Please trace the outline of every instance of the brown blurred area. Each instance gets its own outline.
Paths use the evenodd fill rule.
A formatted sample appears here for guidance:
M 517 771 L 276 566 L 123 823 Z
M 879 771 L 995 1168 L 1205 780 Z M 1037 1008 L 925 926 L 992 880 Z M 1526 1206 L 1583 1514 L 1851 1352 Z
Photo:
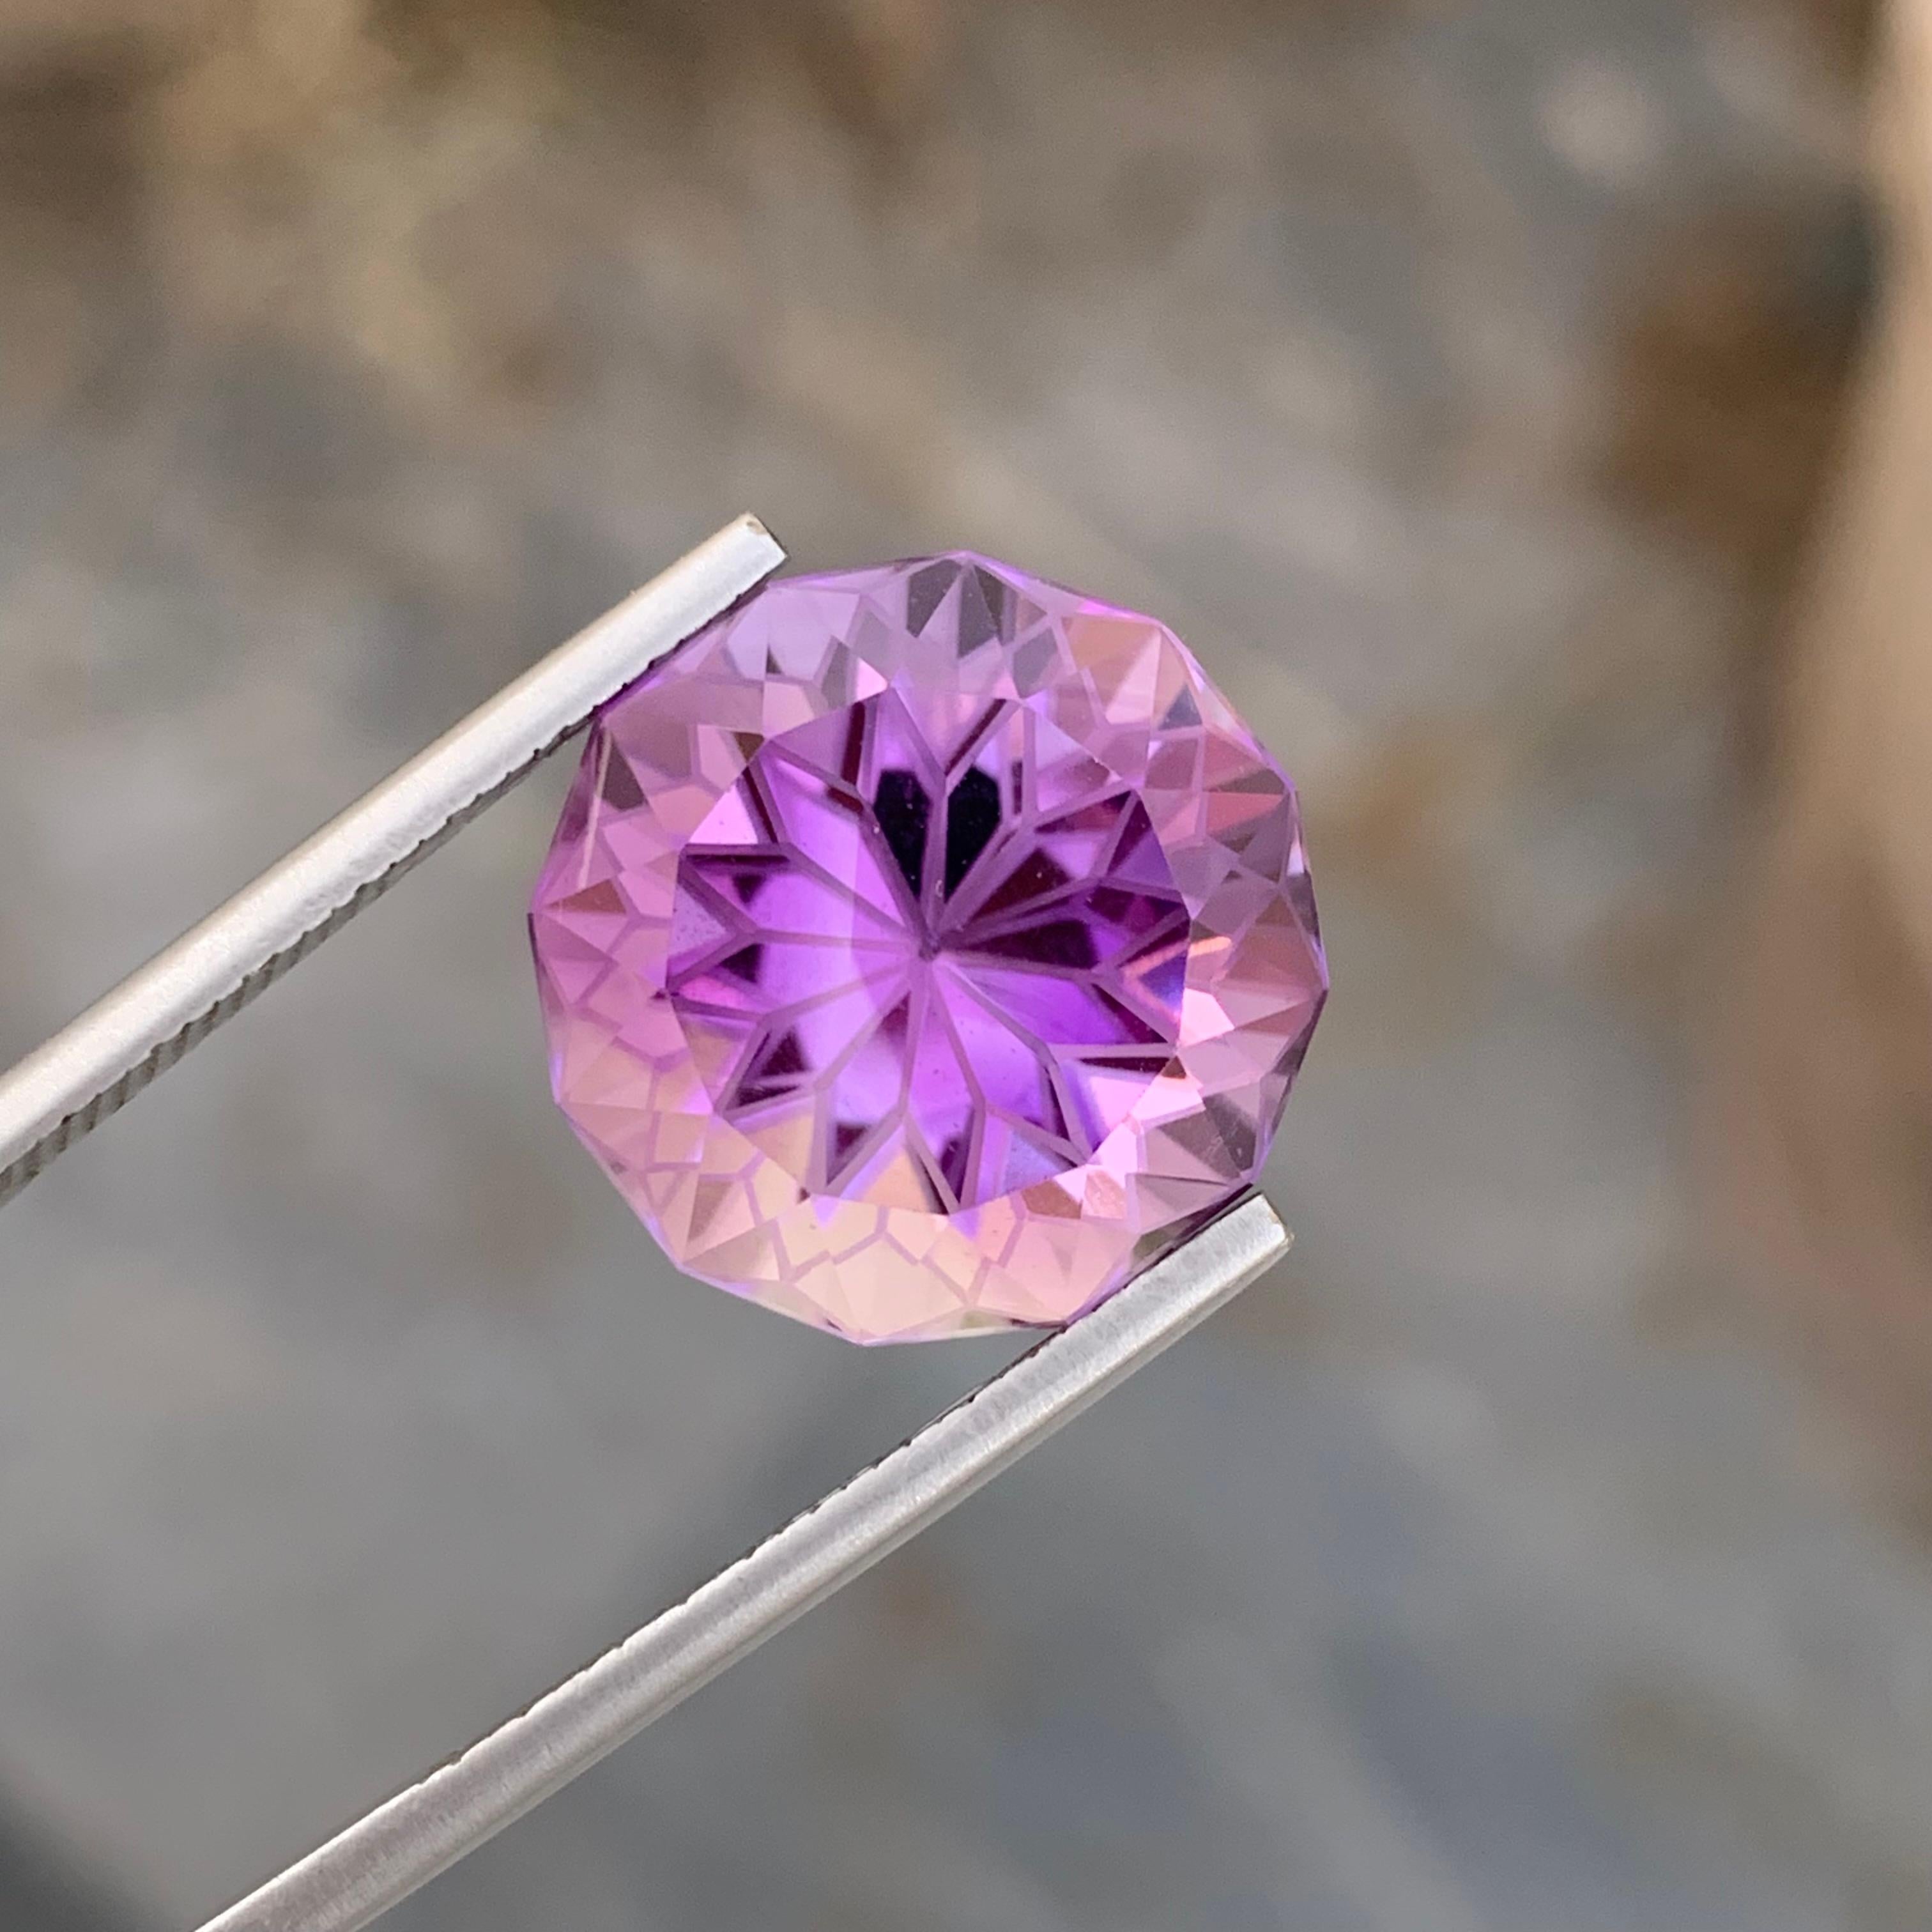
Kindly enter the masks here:
M 1716 1168 L 1754 1269 L 1774 1286 L 1806 1356 L 1832 1380 L 1839 1400 L 1866 1418 L 1897 1501 L 1922 1516 L 1931 1496 L 1924 1376 L 1932 1364 L 1932 1198 L 1927 1188 L 1932 1139 L 1932 319 L 1925 274 L 1932 235 L 1932 16 L 1910 4 L 1893 10 L 1877 74 L 1874 176 L 1886 230 L 1886 277 L 1820 502 L 1800 595 L 1783 617 L 1787 644 L 1776 732 L 1766 748 L 1763 843 L 1750 889 L 1738 1003 L 1719 1035 L 1723 1077 L 1709 1125 Z
M 1185 634 L 1301 782 L 1336 986 L 1270 1180 L 1300 1237 L 1292 1267 L 1012 1479 L 397 1915 L 412 1926 L 1381 1928 L 1897 1932 L 1932 1922 L 1932 11 L 1904 0 L 0 0 L 0 1060 L 10 1059 L 478 698 L 732 512 L 758 512 L 807 567 L 968 544 L 1162 615 Z M 0 1216 L 0 1924 L 187 1924 L 488 1724 L 986 1371 L 984 1348 L 859 1357 L 673 1279 L 549 1114 L 518 916 L 562 772 L 521 792 Z

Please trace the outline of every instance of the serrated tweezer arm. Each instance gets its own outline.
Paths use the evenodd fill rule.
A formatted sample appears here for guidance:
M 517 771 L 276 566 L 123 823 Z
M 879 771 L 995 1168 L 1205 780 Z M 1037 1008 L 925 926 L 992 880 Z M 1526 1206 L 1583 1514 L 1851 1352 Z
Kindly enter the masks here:
M 925 1429 L 470 1750 L 371 1812 L 202 1928 L 202 1932 L 354 1932 L 462 1857 L 954 1505 L 1235 1294 L 1286 1251 L 1289 1237 L 1268 1202 L 1252 1194 L 1094 1312 L 1048 1338 Z M 0 1202 L 227 1018 L 532 767 L 646 667 L 742 596 L 783 561 L 784 552 L 760 524 L 747 516 L 728 526 L 512 684 L 0 1079 Z
M 492 698 L 0 1078 L 0 1204 L 334 932 L 534 766 L 647 665 L 743 596 L 784 560 L 784 551 L 759 522 L 747 515 L 727 526 Z

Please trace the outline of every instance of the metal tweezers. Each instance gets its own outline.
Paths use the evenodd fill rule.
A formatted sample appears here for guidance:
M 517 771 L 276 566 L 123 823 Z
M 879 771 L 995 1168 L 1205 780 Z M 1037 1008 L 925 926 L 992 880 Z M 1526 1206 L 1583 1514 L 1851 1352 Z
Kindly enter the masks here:
M 948 1510 L 1237 1294 L 1286 1251 L 1289 1236 L 1267 1201 L 1251 1193 L 1098 1308 L 1047 1338 L 874 1466 L 863 1471 L 518 1715 L 209 1921 L 201 1932 L 353 1932 L 433 1878 Z M 752 590 L 784 560 L 783 549 L 748 515 L 728 525 L 514 682 L 0 1078 L 0 1203 L 166 1070 L 533 768 L 651 664 Z

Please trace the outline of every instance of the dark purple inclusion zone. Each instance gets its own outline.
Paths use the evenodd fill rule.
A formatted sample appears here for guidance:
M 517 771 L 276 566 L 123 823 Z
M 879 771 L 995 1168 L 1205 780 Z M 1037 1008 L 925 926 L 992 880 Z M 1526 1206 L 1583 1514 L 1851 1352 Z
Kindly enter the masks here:
M 834 1192 L 875 1160 L 909 1154 L 938 1210 L 974 1206 L 1087 1161 L 1142 1086 L 1161 1071 L 1177 1039 L 1190 922 L 1143 804 L 1129 786 L 1104 775 L 1082 795 L 1042 810 L 1019 755 L 996 756 L 1012 705 L 995 707 L 944 772 L 902 705 L 872 699 L 761 746 L 737 784 L 737 842 L 686 847 L 679 868 L 680 915 L 703 939 L 674 956 L 668 988 L 722 1113 L 746 1130 L 797 1128 L 788 1140 L 802 1186 Z

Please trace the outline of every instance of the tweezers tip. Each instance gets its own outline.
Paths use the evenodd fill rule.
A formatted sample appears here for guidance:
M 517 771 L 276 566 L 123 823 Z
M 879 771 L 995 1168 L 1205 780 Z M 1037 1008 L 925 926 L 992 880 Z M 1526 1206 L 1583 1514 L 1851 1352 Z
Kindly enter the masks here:
M 784 560 L 787 555 L 784 547 L 766 523 L 754 513 L 742 512 L 736 520 L 733 526 L 756 539 L 761 539 L 770 546 L 780 560 Z

